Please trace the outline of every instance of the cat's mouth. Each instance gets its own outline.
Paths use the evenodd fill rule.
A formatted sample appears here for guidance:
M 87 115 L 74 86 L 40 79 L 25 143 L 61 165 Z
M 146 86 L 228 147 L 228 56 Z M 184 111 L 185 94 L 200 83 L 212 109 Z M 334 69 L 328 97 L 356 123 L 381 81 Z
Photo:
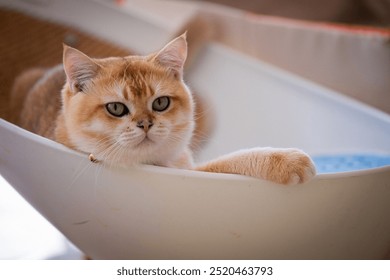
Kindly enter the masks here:
M 149 146 L 155 142 L 151 139 L 150 138 L 146 133 L 144 137 L 144 138 L 135 145 L 134 147 L 139 148 L 137 147 Z

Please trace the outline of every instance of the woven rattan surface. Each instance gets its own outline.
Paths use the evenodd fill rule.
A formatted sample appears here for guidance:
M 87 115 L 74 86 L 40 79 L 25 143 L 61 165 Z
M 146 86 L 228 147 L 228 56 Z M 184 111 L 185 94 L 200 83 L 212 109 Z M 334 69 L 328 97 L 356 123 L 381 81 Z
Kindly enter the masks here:
M 14 78 L 23 71 L 29 68 L 38 66 L 43 67 L 50 67 L 62 62 L 62 45 L 64 42 L 72 46 L 77 48 L 92 57 L 123 56 L 130 54 L 130 50 L 125 49 L 108 42 L 72 28 L 32 17 L 32 16 L 9 10 L 0 9 L 0 117 L 5 117 L 9 98 L 9 94 Z

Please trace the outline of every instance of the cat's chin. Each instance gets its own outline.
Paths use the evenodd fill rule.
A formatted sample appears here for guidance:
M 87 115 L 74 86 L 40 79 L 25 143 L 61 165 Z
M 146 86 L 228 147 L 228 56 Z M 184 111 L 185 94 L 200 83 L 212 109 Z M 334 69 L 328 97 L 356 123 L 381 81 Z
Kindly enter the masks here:
M 159 146 L 151 140 L 146 138 L 135 145 L 129 145 L 122 148 L 121 154 L 114 157 L 105 157 L 101 162 L 107 166 L 116 167 L 129 167 L 140 164 L 154 164 L 161 161 L 161 158 L 163 158 L 167 155 L 162 155 L 159 151 Z M 99 155 L 96 156 L 99 158 Z
M 138 143 L 132 146 L 131 148 L 137 149 L 148 148 L 152 148 L 150 147 L 157 145 L 154 143 L 156 142 L 150 139 L 150 138 L 146 136 L 145 138 L 144 138 Z

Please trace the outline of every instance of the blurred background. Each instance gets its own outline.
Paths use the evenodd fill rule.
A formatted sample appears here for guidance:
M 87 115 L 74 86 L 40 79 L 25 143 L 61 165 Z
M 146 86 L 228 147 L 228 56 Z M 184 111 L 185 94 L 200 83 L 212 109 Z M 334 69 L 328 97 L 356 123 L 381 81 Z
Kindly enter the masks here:
M 222 4 L 260 14 L 269 15 L 320 22 L 333 22 L 350 24 L 379 26 L 386 27 L 390 27 L 390 0 L 330 0 L 326 1 L 318 0 L 295 0 L 291 1 L 285 0 L 245 0 L 241 1 L 227 0 L 198 0 Z

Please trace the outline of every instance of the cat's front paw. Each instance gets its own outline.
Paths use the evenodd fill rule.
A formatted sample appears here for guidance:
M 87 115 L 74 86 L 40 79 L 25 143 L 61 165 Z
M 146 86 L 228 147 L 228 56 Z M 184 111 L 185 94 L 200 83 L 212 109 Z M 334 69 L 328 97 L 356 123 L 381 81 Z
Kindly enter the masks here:
M 288 185 L 292 185 L 300 183 L 304 183 L 308 181 L 313 178 L 316 174 L 316 169 L 314 164 L 311 158 L 307 154 L 302 151 L 298 149 L 276 149 L 270 152 L 266 157 L 267 165 L 266 163 L 265 174 L 262 172 L 265 179 L 276 183 Z

